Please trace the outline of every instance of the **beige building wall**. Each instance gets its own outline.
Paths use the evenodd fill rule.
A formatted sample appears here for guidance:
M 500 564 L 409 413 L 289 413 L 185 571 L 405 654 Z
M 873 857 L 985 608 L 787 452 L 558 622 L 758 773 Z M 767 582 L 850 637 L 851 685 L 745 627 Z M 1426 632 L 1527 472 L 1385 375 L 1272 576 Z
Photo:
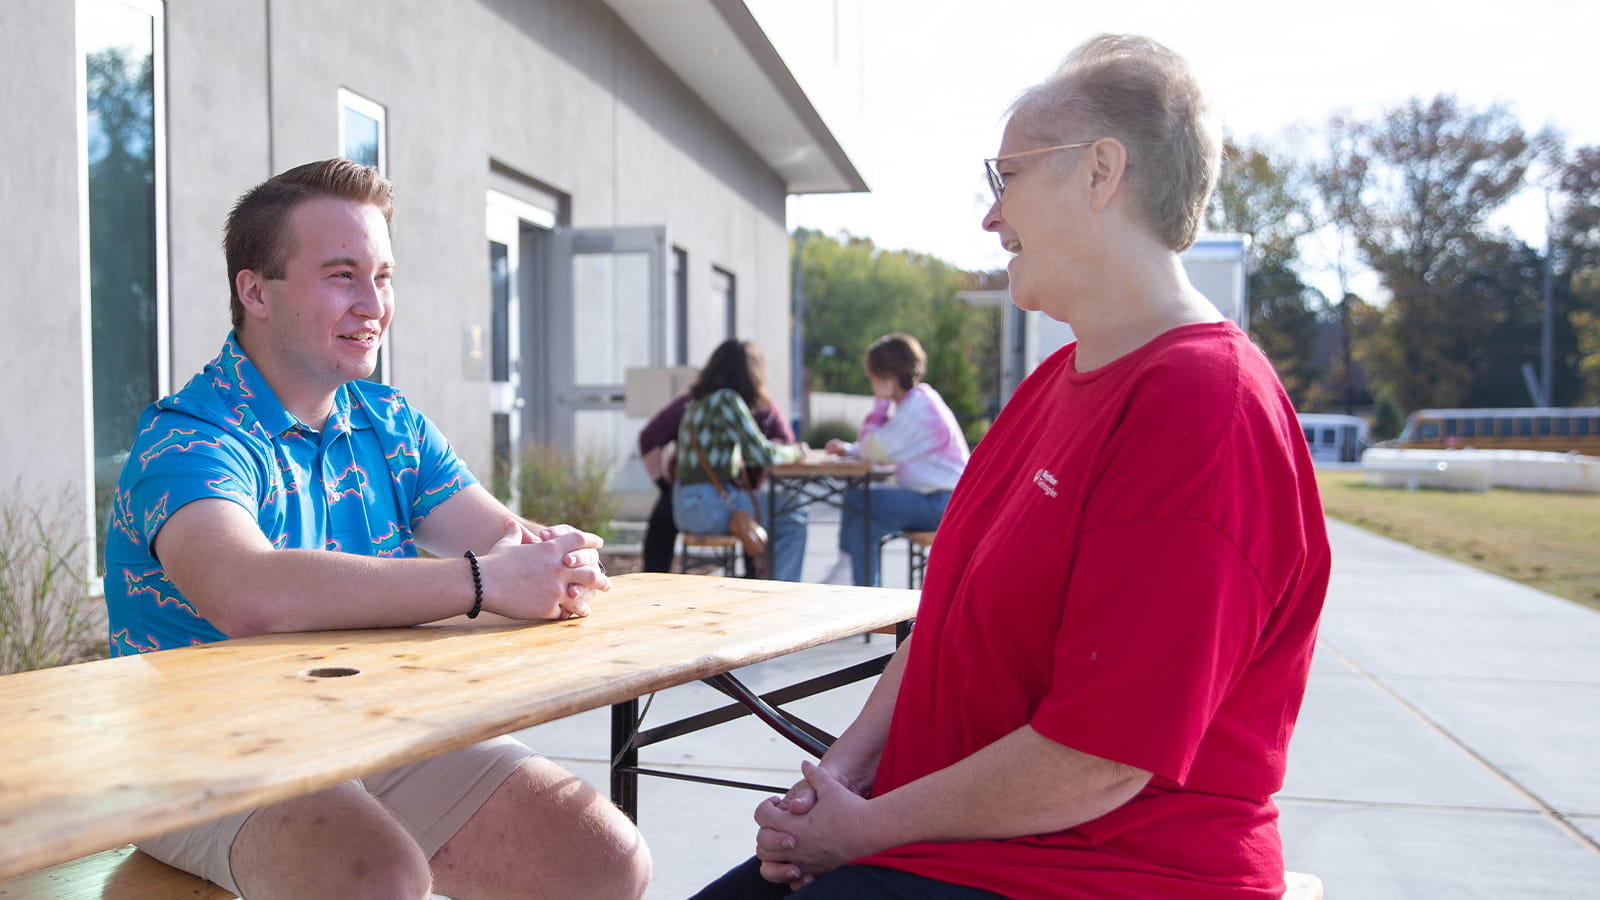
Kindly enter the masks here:
M 164 5 L 166 182 L 170 357 L 166 389 L 175 390 L 214 355 L 228 329 L 227 276 L 220 245 L 223 220 L 237 195 L 277 171 L 338 152 L 338 93 L 342 87 L 386 107 L 388 174 L 396 185 L 397 316 L 388 347 L 391 380 L 445 430 L 480 477 L 487 479 L 491 442 L 489 385 L 464 360 L 463 333 L 490 324 L 484 197 L 490 187 L 554 209 L 560 227 L 665 226 L 668 243 L 687 253 L 688 362 L 699 363 L 724 336 L 710 286 L 713 265 L 736 276 L 739 332 L 766 348 L 774 396 L 789 397 L 789 268 L 784 216 L 786 180 L 607 5 L 589 0 L 393 0 L 383 3 L 316 0 L 170 0 Z M 0 133 L 1 313 L 10 327 L 0 330 L 0 465 L 6 475 L 39 490 L 83 490 L 90 470 L 80 149 L 83 93 L 71 0 L 11 0 L 0 28 L 0 95 L 8 120 Z M 716 10 L 726 3 L 682 4 Z

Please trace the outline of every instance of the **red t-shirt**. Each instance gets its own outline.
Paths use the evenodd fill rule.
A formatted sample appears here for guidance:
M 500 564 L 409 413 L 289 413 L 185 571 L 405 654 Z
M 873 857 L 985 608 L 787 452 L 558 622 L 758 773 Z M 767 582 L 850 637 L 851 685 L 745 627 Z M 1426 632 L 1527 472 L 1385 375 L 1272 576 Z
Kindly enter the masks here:
M 1269 362 L 1234 325 L 1228 322 L 1180 327 L 1100 369 L 1081 375 L 1074 370 L 1075 344 L 1052 355 L 1021 386 L 977 448 L 942 521 L 930 559 L 911 650 L 874 791 L 881 794 L 957 762 L 1026 724 L 1060 744 L 1155 773 L 1147 788 L 1121 808 L 1070 830 L 1007 840 L 908 844 L 862 860 L 1021 898 L 1275 898 L 1281 895 L 1283 864 L 1273 795 L 1282 785 L 1287 745 L 1304 691 L 1330 564 L 1322 509 L 1302 431 Z

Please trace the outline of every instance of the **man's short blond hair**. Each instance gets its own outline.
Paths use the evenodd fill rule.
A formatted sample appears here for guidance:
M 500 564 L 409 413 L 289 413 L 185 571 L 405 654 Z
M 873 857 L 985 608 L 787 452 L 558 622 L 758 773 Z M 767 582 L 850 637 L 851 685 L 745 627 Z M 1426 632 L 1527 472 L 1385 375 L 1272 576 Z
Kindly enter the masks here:
M 230 313 L 234 329 L 243 329 L 245 318 L 237 287 L 238 272 L 248 269 L 260 272 L 264 278 L 283 279 L 288 261 L 293 252 L 291 218 L 294 210 L 307 201 L 323 196 L 376 206 L 389 223 L 393 208 L 393 185 L 375 168 L 337 157 L 301 165 L 276 175 L 242 195 L 232 209 L 226 221 L 224 239 L 230 289 Z
M 1013 115 L 1033 138 L 1052 144 L 1116 137 L 1128 150 L 1127 179 L 1147 226 L 1169 247 L 1179 253 L 1194 243 L 1217 178 L 1220 162 L 1220 139 L 1209 105 L 1186 59 L 1160 43 L 1143 36 L 1100 34 L 1073 50 L 1053 76 L 1023 93 L 1013 106 Z

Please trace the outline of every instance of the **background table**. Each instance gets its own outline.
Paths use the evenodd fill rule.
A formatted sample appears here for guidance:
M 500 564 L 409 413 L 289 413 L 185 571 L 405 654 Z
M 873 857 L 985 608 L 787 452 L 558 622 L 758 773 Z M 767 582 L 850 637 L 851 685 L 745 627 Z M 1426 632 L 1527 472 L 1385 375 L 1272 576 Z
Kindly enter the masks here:
M 644 573 L 615 578 L 613 590 L 595 600 L 590 618 L 534 624 L 460 619 L 419 627 L 262 636 L 0 677 L 0 709 L 9 727 L 0 748 L 0 878 L 300 794 L 575 713 L 616 703 L 913 617 L 917 595 L 910 591 Z
M 797 462 L 772 465 L 767 471 L 770 508 L 774 522 L 778 513 L 821 502 L 843 509 L 845 492 L 859 486 L 862 490 L 862 543 L 869 582 L 873 578 L 877 561 L 877 548 L 871 546 L 871 487 L 874 482 L 888 479 L 893 473 L 893 466 L 813 451 Z M 769 541 L 769 566 L 775 565 L 772 547 Z M 785 488 L 781 499 L 778 492 L 780 486 Z M 770 520 L 767 524 L 770 532 L 774 523 Z

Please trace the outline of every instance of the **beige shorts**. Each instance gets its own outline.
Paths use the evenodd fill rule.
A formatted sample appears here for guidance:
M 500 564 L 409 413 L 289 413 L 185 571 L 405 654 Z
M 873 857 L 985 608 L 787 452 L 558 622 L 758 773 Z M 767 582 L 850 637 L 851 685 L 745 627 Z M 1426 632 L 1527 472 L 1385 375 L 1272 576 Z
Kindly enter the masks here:
M 407 831 L 430 859 L 467 821 L 522 762 L 536 754 L 515 738 L 503 736 L 423 761 L 353 780 L 381 803 Z M 248 810 L 137 843 L 140 849 L 157 859 L 206 879 L 238 894 L 229 863 L 231 845 L 253 810 Z

